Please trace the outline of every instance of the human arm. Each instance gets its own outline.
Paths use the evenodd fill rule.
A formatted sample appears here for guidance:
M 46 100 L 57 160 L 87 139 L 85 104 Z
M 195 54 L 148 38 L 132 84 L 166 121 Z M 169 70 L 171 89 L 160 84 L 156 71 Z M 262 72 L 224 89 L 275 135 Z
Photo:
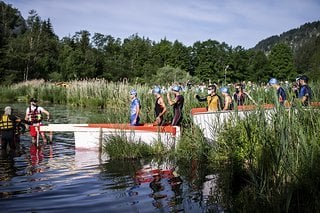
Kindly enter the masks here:
M 50 118 L 50 114 L 46 109 L 42 108 L 41 111 L 42 112 L 45 114 L 46 114 L 47 118 L 47 120 L 48 122 Z
M 167 93 L 167 99 L 170 106 L 174 105 L 176 102 L 175 98 L 174 100 L 171 100 L 170 93 Z
M 203 102 L 207 100 L 207 97 L 200 97 L 197 93 L 194 97 L 200 102 Z
M 164 101 L 162 97 L 158 99 L 158 103 L 160 106 L 162 110 L 156 118 L 156 121 L 159 122 L 161 121 L 161 117 L 166 113 L 167 109 Z
M 29 108 L 27 108 L 26 110 L 25 117 L 26 122 L 28 120 Z

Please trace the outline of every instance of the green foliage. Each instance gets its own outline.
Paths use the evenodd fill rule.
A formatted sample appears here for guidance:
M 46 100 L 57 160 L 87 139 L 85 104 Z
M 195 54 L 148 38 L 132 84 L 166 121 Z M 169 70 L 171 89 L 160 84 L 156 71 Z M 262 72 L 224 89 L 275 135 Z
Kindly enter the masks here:
M 147 157 L 154 154 L 154 151 L 151 146 L 149 146 L 146 144 L 141 142 L 137 142 L 129 141 L 125 138 L 118 135 L 116 136 L 111 136 L 104 142 L 103 147 L 103 151 L 109 155 L 112 159 L 136 158 L 143 157 L 141 156 Z M 157 149 L 156 147 L 155 150 Z
M 267 46 L 268 50 L 258 48 L 246 50 L 240 46 L 233 48 L 225 43 L 210 39 L 202 42 L 198 41 L 191 46 L 186 46 L 177 40 L 173 42 L 163 39 L 159 42 L 155 42 L 135 34 L 123 39 L 97 33 L 92 36 L 87 30 L 76 32 L 73 36 L 65 37 L 60 40 L 54 33 L 50 20 L 42 20 L 34 10 L 30 12 L 26 22 L 21 16 L 18 10 L 1 2 L 1 8 L 2 12 L 0 36 L 0 76 L 2 84 L 10 84 L 30 79 L 42 79 L 54 81 L 66 81 L 83 79 L 102 78 L 111 81 L 128 80 L 132 83 L 147 83 L 152 85 L 156 82 L 154 78 L 158 76 L 164 76 L 168 67 L 182 71 L 203 82 L 231 83 L 245 81 L 264 82 L 272 76 L 282 80 L 289 79 L 293 80 L 296 76 L 297 71 L 308 75 L 312 78 L 318 79 L 319 66 L 319 39 L 317 35 L 319 27 L 319 22 L 310 23 L 300 28 L 272 38 Z M 178 80 L 174 77 L 158 79 L 164 85 Z M 301 45 L 296 45 L 295 41 L 298 42 L 302 39 Z M 291 38 L 296 38 L 293 43 Z
M 165 67 L 158 69 L 156 74 L 152 76 L 149 82 L 153 85 L 166 85 L 169 83 L 179 83 L 186 82 L 189 80 L 196 83 L 200 81 L 197 78 L 193 77 L 188 73 L 180 69 L 171 67 L 169 66 L 165 66 Z M 168 82 L 168 79 L 172 80 L 170 81 L 172 82 Z
M 260 110 L 247 116 L 244 120 L 231 120 L 223 129 L 216 145 L 209 153 L 209 160 L 215 163 L 223 163 L 227 162 L 231 168 L 233 182 L 237 185 L 238 191 L 234 191 L 237 195 L 233 206 L 238 209 L 243 209 L 248 208 L 255 209 L 261 206 L 269 211 L 286 211 L 304 206 L 311 203 L 300 194 L 313 193 L 312 197 L 319 197 L 319 192 L 311 189 L 320 185 L 318 179 L 314 177 L 319 173 L 317 160 L 320 156 L 319 137 L 318 127 L 320 123 L 319 114 L 319 110 L 299 108 L 286 109 L 282 107 L 278 107 L 272 111 L 266 112 Z M 313 212 L 319 207 L 319 203 L 313 201 L 311 206 L 307 208 Z M 239 186 L 238 182 L 244 178 L 246 182 Z
M 192 160 L 201 161 L 206 158 L 206 154 L 209 149 L 210 146 L 203 136 L 203 135 L 200 129 L 194 126 L 190 127 L 192 128 L 184 128 L 182 133 L 181 134 L 181 138 L 177 146 L 176 151 L 176 157 L 181 160 L 185 160 L 188 161 Z
M 293 61 L 293 57 L 290 47 L 285 44 L 278 44 L 273 47 L 269 56 L 271 72 L 272 76 L 269 77 L 275 77 L 281 80 L 293 80 L 297 76 L 297 72 L 294 70 Z

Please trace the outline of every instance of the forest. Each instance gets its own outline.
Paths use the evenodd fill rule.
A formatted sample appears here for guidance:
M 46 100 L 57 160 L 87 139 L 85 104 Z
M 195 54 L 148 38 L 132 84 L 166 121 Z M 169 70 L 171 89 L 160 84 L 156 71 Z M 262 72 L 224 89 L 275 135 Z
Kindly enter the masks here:
M 131 35 L 124 39 L 116 38 L 111 35 L 106 35 L 99 33 L 91 33 L 86 30 L 80 30 L 73 35 L 60 38 L 55 34 L 50 19 L 44 20 L 37 14 L 36 10 L 31 10 L 27 19 L 22 17 L 20 11 L 12 6 L 0 1 L 0 72 L 1 84 L 5 85 L 35 79 L 42 79 L 46 81 L 57 82 L 97 78 L 115 82 L 125 80 L 133 83 L 152 84 L 163 84 L 173 82 L 184 82 L 189 80 L 195 83 L 205 82 L 230 83 L 245 81 L 251 81 L 259 83 L 266 83 L 272 76 L 284 81 L 293 81 L 298 74 L 307 74 L 311 80 L 319 80 L 320 62 L 320 49 L 319 22 L 308 23 L 297 29 L 289 31 L 279 36 L 271 37 L 258 45 L 254 48 L 246 49 L 240 46 L 233 47 L 223 42 L 221 43 L 213 39 L 202 41 L 195 41 L 192 46 L 187 46 L 177 40 L 171 41 L 164 38 L 157 42 L 148 38 L 142 37 L 137 34 Z M 285 35 L 287 39 L 278 39 Z M 305 41 L 297 45 L 300 40 Z M 307 32 L 313 33 L 311 37 Z

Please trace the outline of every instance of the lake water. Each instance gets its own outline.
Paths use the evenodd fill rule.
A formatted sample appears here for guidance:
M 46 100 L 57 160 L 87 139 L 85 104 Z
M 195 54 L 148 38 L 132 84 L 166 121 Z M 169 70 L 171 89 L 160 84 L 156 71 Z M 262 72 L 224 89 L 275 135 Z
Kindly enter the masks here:
M 217 182 L 219 175 L 215 174 L 193 162 L 182 169 L 177 166 L 174 160 L 158 159 L 120 160 L 111 160 L 106 156 L 97 152 L 75 150 L 73 133 L 54 133 L 52 144 L 43 144 L 38 148 L 32 145 L 28 131 L 21 138 L 20 147 L 14 154 L 0 153 L 0 206 L 3 212 L 69 212 L 73 211 L 92 212 L 223 212 L 223 209 L 217 200 Z M 52 123 L 86 123 L 91 112 L 73 109 L 64 106 L 50 105 L 44 107 L 51 113 Z M 12 104 L 16 113 L 23 116 L 27 105 L 23 104 Z M 154 184 L 150 184 L 154 177 L 155 173 L 161 174 L 161 179 Z M 2 110 L 6 104 L 0 104 Z M 173 167 L 177 170 L 172 173 Z M 153 170 L 157 168 L 163 170 Z

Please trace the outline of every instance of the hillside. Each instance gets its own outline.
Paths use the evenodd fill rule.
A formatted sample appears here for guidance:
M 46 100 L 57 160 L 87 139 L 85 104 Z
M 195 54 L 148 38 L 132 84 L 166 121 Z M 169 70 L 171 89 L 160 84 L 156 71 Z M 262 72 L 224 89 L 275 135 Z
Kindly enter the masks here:
M 293 29 L 283 33 L 279 35 L 275 35 L 265 39 L 259 42 L 253 49 L 256 50 L 260 50 L 264 52 L 269 52 L 275 44 L 280 43 L 284 43 L 289 45 L 292 49 L 294 53 L 298 51 L 300 47 L 302 47 L 308 43 L 314 40 L 319 36 L 320 36 L 320 21 L 314 21 L 316 22 L 308 23 L 302 25 L 298 28 Z

